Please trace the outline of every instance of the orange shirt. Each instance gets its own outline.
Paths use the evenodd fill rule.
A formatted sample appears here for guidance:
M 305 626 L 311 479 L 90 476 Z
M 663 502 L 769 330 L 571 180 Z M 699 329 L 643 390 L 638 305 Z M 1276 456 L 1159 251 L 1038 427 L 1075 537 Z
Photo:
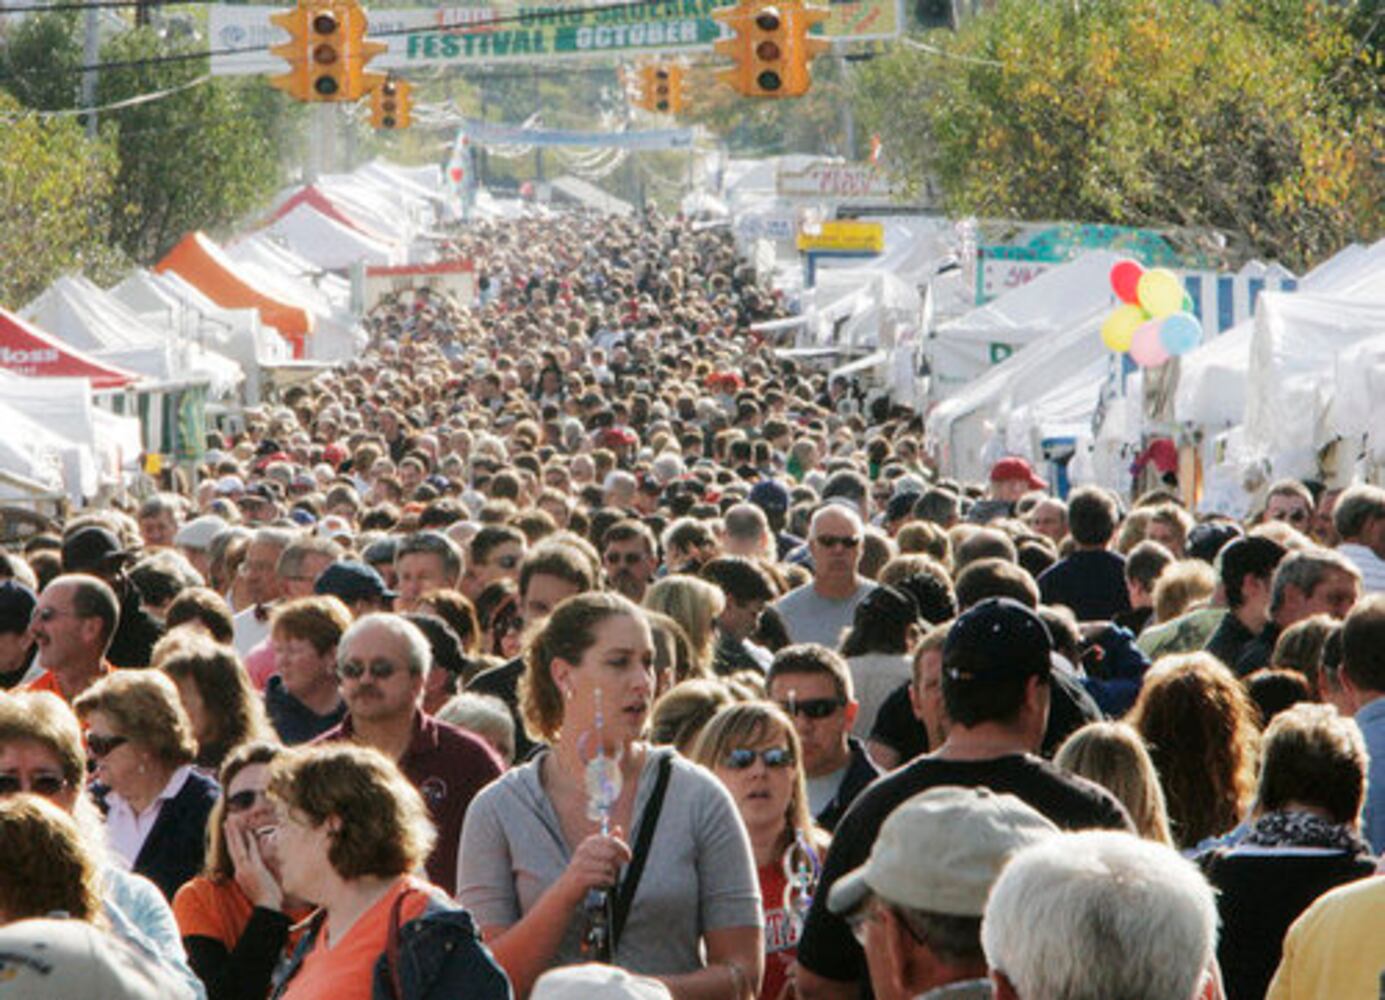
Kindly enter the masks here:
M 174 896 L 172 909 L 182 937 L 200 936 L 216 940 L 232 951 L 249 921 L 254 907 L 235 881 L 214 882 L 204 876 L 198 876 L 183 885 Z
M 428 882 L 410 876 L 398 880 L 387 893 L 356 920 L 343 936 L 328 947 L 328 929 L 325 924 L 314 945 L 291 980 L 280 1000 L 318 1000 L 329 997 L 333 1000 L 371 1000 L 373 967 L 386 948 L 391 912 L 396 899 L 405 889 L 415 889 L 403 902 L 399 917 L 401 926 L 422 914 L 435 890 Z
M 26 686 L 26 690 L 39 691 L 48 691 L 57 695 L 67 702 L 71 700 L 63 692 L 60 687 L 55 673 L 50 670 L 45 670 L 42 674 Z M 103 658 L 101 662 L 101 670 L 98 679 L 102 678 L 110 674 L 115 669 L 111 663 Z

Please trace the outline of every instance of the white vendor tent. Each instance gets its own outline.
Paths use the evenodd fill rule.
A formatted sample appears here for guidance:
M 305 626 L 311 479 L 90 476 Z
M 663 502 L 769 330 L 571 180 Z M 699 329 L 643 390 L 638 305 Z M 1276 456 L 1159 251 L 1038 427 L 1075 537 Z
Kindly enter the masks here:
M 245 376 L 239 363 L 180 335 L 175 329 L 150 326 L 124 303 L 80 275 L 60 277 L 24 309 L 22 314 L 62 341 L 97 358 L 158 381 L 207 381 L 210 395 L 216 399 L 231 396 Z
M 358 263 L 391 266 L 404 263 L 405 254 L 402 245 L 374 240 L 361 231 L 342 224 L 319 211 L 311 205 L 303 203 L 278 218 L 262 231 L 280 241 L 288 248 L 316 266 L 328 270 L 345 270 Z

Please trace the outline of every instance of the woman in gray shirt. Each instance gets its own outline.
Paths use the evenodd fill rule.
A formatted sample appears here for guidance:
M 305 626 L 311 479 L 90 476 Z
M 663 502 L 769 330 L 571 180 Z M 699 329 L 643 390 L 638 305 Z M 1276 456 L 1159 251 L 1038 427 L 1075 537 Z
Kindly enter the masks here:
M 763 965 L 762 920 L 757 878 L 748 837 L 732 798 L 710 773 L 666 750 L 642 743 L 654 687 L 652 641 L 641 609 L 617 594 L 591 593 L 573 597 L 559 605 L 529 647 L 520 701 L 527 727 L 552 748 L 483 790 L 470 805 L 462 837 L 458 894 L 522 999 L 540 973 L 555 966 L 592 959 L 582 948 L 590 917 L 584 904 L 590 891 L 620 885 L 632 857 L 626 832 L 638 829 L 666 758 L 670 774 L 642 874 L 611 958 L 617 966 L 662 979 L 678 1000 L 751 1000 L 758 988 Z M 595 801 L 604 801 L 610 833 L 604 833 Z

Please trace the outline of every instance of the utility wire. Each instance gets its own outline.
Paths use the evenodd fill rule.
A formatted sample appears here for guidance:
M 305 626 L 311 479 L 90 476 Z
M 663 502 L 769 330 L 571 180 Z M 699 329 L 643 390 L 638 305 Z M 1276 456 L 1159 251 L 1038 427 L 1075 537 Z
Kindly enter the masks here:
M 53 110 L 28 110 L 18 113 L 0 114 L 0 121 L 15 121 L 32 115 L 44 119 L 81 116 L 94 113 L 101 113 L 123 109 L 157 101 L 208 82 L 212 79 L 211 74 L 206 74 L 188 82 L 156 92 L 138 95 L 101 106 Z

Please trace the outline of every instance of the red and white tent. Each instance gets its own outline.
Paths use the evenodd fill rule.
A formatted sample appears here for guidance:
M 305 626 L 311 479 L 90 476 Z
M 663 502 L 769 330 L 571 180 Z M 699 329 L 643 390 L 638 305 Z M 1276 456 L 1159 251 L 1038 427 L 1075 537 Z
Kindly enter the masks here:
M 137 381 L 141 376 L 118 367 L 101 362 L 82 352 L 62 343 L 44 331 L 0 307 L 0 367 L 26 377 L 76 377 L 88 379 L 94 389 L 121 388 Z

